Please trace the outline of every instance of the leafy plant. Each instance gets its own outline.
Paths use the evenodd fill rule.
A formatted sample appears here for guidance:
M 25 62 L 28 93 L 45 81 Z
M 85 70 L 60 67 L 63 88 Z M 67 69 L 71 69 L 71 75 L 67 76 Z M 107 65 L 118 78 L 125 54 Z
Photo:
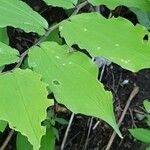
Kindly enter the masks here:
M 142 142 L 150 144 L 150 130 L 148 129 L 140 128 L 137 128 L 133 129 L 129 129 L 130 132 L 133 136 L 135 138 L 138 140 L 142 141 Z M 150 102 L 146 101 L 144 101 L 144 106 L 147 112 L 148 112 L 147 117 L 148 121 L 147 119 L 147 122 L 150 128 L 150 113 L 149 115 L 150 111 Z M 146 150 L 150 149 L 150 148 L 149 146 Z
M 24 2 L 20 0 L 1 0 L 0 5 L 0 72 L 3 71 L 4 67 L 9 64 L 17 63 L 17 65 L 10 71 L 0 73 L 0 131 L 3 132 L 8 122 L 10 128 L 11 128 L 18 132 L 17 137 L 17 149 L 37 149 L 47 150 L 49 146 L 54 150 L 55 138 L 55 132 L 53 126 L 53 118 L 48 119 L 51 123 L 41 126 L 41 124 L 46 118 L 46 111 L 48 107 L 53 105 L 53 100 L 47 98 L 48 94 L 53 93 L 57 101 L 62 104 L 75 113 L 80 113 L 85 115 L 92 116 L 102 119 L 112 126 L 121 138 L 121 134 L 116 123 L 113 108 L 112 96 L 110 92 L 106 92 L 103 88 L 103 86 L 97 79 L 98 73 L 98 69 L 93 61 L 84 54 L 71 47 L 72 45 L 77 44 L 81 49 L 85 49 L 90 53 L 93 58 L 97 56 L 102 56 L 132 71 L 137 71 L 140 69 L 150 67 L 149 56 L 150 58 L 150 46 L 149 41 L 144 43 L 143 38 L 145 35 L 149 36 L 147 29 L 140 25 L 134 26 L 128 21 L 122 18 L 116 18 L 106 19 L 97 13 L 88 13 L 76 15 L 81 7 L 82 8 L 88 2 L 84 2 L 75 7 L 77 8 L 69 18 L 48 28 L 48 23 L 42 16 L 33 10 Z M 35 32 L 41 36 L 39 40 L 30 48 L 20 55 L 18 51 L 8 46 L 8 37 L 5 28 L 9 26 L 21 29 L 27 32 Z M 119 5 L 135 6 L 147 11 L 150 1 L 110 1 L 90 0 L 88 1 L 94 5 L 105 4 L 112 7 L 116 7 Z M 74 8 L 79 2 L 76 0 L 44 0 L 48 5 L 60 7 L 67 9 Z M 58 28 L 62 38 L 63 36 L 67 44 L 62 44 L 62 41 L 58 37 Z M 52 32 L 54 34 L 54 38 L 49 38 Z M 43 41 L 48 40 L 47 43 Z M 56 35 L 53 31 L 56 31 Z M 24 65 L 22 62 L 24 59 Z

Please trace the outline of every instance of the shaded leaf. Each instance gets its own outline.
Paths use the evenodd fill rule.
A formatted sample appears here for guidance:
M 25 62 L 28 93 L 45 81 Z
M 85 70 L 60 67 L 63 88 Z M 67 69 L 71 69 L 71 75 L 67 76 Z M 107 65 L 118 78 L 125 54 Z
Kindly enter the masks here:
M 41 147 L 40 150 L 55 150 L 55 141 L 56 137 L 55 139 L 55 134 L 52 128 L 51 126 L 51 128 L 47 128 L 46 130 L 46 134 L 42 137 L 41 143 Z
M 62 44 L 62 40 L 60 36 L 59 35 L 59 29 L 58 28 L 54 30 L 51 32 L 51 35 L 50 33 L 46 40 L 47 41 L 53 41 L 59 43 L 61 45 Z
M 22 135 L 23 134 L 19 133 L 17 135 L 16 146 L 17 150 L 33 150 L 33 147 L 29 142 L 27 137 Z
M 133 138 L 137 138 L 136 139 L 146 143 L 150 143 L 150 130 L 145 129 L 141 128 L 137 128 L 133 129 L 129 129 L 130 133 L 135 137 Z
M 150 54 L 150 46 L 149 41 L 147 42 L 143 42 L 143 38 L 146 34 L 149 36 L 147 29 L 142 26 L 139 25 L 135 26 L 130 22 L 128 20 L 121 18 L 115 18 L 107 19 L 103 17 L 97 13 L 84 13 L 86 14 L 82 14 L 72 17 L 69 21 L 65 21 L 61 24 L 60 28 L 61 34 L 65 39 L 68 45 L 71 46 L 74 44 L 78 44 L 81 49 L 86 49 L 93 57 L 96 56 L 101 56 L 106 58 L 122 66 L 123 67 L 133 71 L 137 71 L 141 69 L 142 68 L 149 68 L 150 66 L 150 60 L 149 62 Z
M 150 115 L 147 115 L 147 123 L 149 127 L 150 125 Z
M 33 146 L 35 150 L 39 149 L 40 145 L 40 141 L 45 132 L 45 128 L 41 126 L 41 122 L 46 118 L 46 108 L 54 103 L 47 99 L 48 91 L 47 93 L 46 85 L 42 82 L 40 81 L 42 77 L 28 69 L 26 70 L 17 69 L 11 73 L 5 74 L 0 76 L 0 108 L 0 120 L 4 120 L 8 122 L 9 122 L 10 128 L 12 128 L 16 130 L 17 131 L 21 132 L 22 135 L 27 136 L 29 141 Z M 11 110 L 12 111 L 7 111 L 7 110 Z
M 43 78 L 43 80 L 49 84 L 49 89 L 53 92 L 55 97 L 58 102 L 64 104 L 68 108 L 75 113 L 81 113 L 87 115 L 94 116 L 102 119 L 109 123 L 116 131 L 120 136 L 120 133 L 116 124 L 114 115 L 113 111 L 112 98 L 111 93 L 104 90 L 102 85 L 98 82 L 97 78 L 98 72 L 96 65 L 82 53 L 78 52 L 71 53 L 69 48 L 65 45 L 61 46 L 56 43 L 52 42 L 46 42 L 37 47 L 29 49 L 29 66 L 35 71 L 41 74 Z
M 17 0 L 1 0 L 0 5 L 0 27 L 3 28 L 7 26 L 12 26 L 16 28 L 20 28 L 27 32 L 35 32 L 39 34 L 39 35 L 43 35 L 45 33 L 45 29 L 49 28 L 48 27 L 48 24 L 46 20 L 40 16 L 37 12 L 33 11 L 27 4 L 21 1 Z
M 148 0 L 114 0 L 116 1 L 112 0 L 87 0 L 94 5 L 103 5 L 101 4 L 106 5 L 110 8 L 113 9 L 118 6 L 120 5 L 124 5 L 130 7 L 137 7 L 144 10 L 150 10 L 150 1 Z
M 144 26 L 149 30 L 150 30 L 150 12 L 147 12 L 137 8 L 132 7 L 132 8 L 129 9 L 136 14 L 137 18 L 139 23 Z
M 7 33 L 7 28 L 0 28 L 0 42 L 2 42 L 7 45 L 9 44 L 9 39 Z
M 79 0 L 43 0 L 48 4 L 46 5 L 51 5 L 57 7 L 55 6 L 65 8 L 67 9 L 74 8 L 78 1 Z

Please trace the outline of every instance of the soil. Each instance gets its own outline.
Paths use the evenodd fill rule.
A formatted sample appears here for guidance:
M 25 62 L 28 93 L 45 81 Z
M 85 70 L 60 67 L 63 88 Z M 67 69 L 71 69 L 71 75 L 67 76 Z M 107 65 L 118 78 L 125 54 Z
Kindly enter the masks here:
M 114 99 L 114 110 L 116 115 L 116 119 L 118 120 L 133 89 L 135 85 L 139 86 L 140 90 L 136 97 L 133 99 L 129 109 L 126 114 L 125 118 L 121 125 L 121 131 L 123 135 L 124 139 L 120 139 L 117 135 L 111 147 L 112 150 L 140 150 L 140 147 L 143 146 L 140 142 L 132 138 L 127 129 L 137 126 L 138 127 L 147 127 L 145 120 L 143 106 L 143 100 L 150 99 L 150 69 L 144 69 L 134 73 L 130 71 L 126 70 L 122 68 L 116 64 L 112 63 L 111 65 L 106 67 L 103 75 L 102 82 L 105 89 L 111 91 L 113 95 Z M 108 142 L 113 131 L 111 127 L 106 123 L 100 120 L 99 124 L 95 128 L 91 130 L 88 140 L 87 139 L 89 127 L 90 125 L 91 117 L 78 114 L 74 117 L 68 136 L 65 146 L 65 150 L 85 150 L 86 140 L 87 140 L 87 150 L 104 150 Z M 31 6 L 34 10 L 40 13 L 49 23 L 51 25 L 64 19 L 68 17 L 67 13 L 64 9 L 56 7 L 48 7 L 43 1 L 39 0 L 24 0 L 27 4 Z M 19 49 L 20 54 L 33 45 L 34 42 L 39 38 L 37 34 L 33 33 L 26 33 L 19 29 L 8 27 L 8 33 L 10 40 L 10 46 Z M 128 19 L 134 24 L 138 23 L 137 19 L 135 14 L 131 12 L 128 8 L 121 6 L 112 11 L 115 17 L 121 16 Z M 71 114 L 71 112 L 61 105 L 57 104 L 55 108 L 56 116 L 61 117 L 69 121 Z M 67 127 L 67 125 L 63 125 L 57 124 L 56 126 L 59 132 L 60 139 L 56 143 L 56 150 L 59 150 Z M 100 12 L 106 19 L 109 15 L 110 10 L 105 6 L 100 6 Z M 91 6 L 92 5 L 88 5 L 80 10 L 80 13 L 87 12 L 96 11 L 96 8 Z M 2 144 L 11 129 L 7 128 L 4 133 L 0 135 L 0 144 Z M 7 148 L 9 150 L 15 149 L 15 141 L 16 137 L 15 133 Z M 6 66 L 5 71 L 13 68 L 15 64 Z M 92 129 L 98 120 L 97 118 L 93 118 Z M 100 68 L 100 73 L 102 68 Z

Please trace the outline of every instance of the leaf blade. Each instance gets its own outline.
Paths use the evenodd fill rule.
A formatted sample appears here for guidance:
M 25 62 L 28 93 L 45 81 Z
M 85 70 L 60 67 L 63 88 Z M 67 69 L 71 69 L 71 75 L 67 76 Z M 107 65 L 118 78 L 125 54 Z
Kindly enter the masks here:
M 89 13 L 85 14 L 81 14 L 73 17 L 68 21 L 64 21 L 60 26 L 60 32 L 62 37 L 64 37 L 68 45 L 71 46 L 76 43 L 81 49 L 86 49 L 93 57 L 97 56 L 101 56 L 106 58 L 122 66 L 123 67 L 133 71 L 137 71 L 143 68 L 148 68 L 150 67 L 150 63 L 149 59 L 150 55 L 150 50 L 149 52 L 150 46 L 149 41 L 145 43 L 144 41 L 143 43 L 143 38 L 146 34 L 149 36 L 147 29 L 142 26 L 139 25 L 135 26 L 130 22 L 122 18 L 115 18 L 107 19 L 103 17 L 97 13 Z
M 0 104 L 1 102 L 0 109 L 0 119 L 8 122 L 10 127 L 11 128 L 15 129 L 17 131 L 21 132 L 21 134 L 28 137 L 28 139 L 35 149 L 38 149 L 40 146 L 40 142 L 41 138 L 44 134 L 45 129 L 41 125 L 41 121 L 43 121 L 46 117 L 46 108 L 54 103 L 50 102 L 52 101 L 48 101 L 47 96 L 47 92 L 46 85 L 42 82 L 41 81 L 41 77 L 35 73 L 28 69 L 25 70 L 17 69 L 11 73 L 6 74 L 0 76 Z M 13 110 L 11 111 L 7 111 L 7 113 L 6 114 L 6 110 Z
M 88 115 L 97 117 L 102 119 L 109 123 L 116 131 L 120 135 L 121 135 L 116 124 L 115 119 L 113 112 L 112 102 L 111 95 L 109 92 L 104 91 L 102 85 L 98 82 L 97 77 L 98 71 L 95 65 L 92 61 L 82 54 L 78 52 L 74 53 L 69 53 L 69 48 L 66 46 L 61 46 L 53 42 L 46 42 L 37 47 L 30 49 L 29 54 L 29 66 L 35 71 L 43 75 L 43 80 L 49 84 L 49 90 L 53 92 L 58 102 L 63 104 L 75 113 L 80 113 Z M 46 70 L 43 68 L 47 68 Z
M 33 11 L 27 4 L 19 0 L 1 0 L 0 11 L 1 16 L 0 17 L 0 27 L 3 28 L 8 26 L 12 26 L 16 28 L 20 28 L 27 32 L 35 32 L 39 34 L 39 35 L 43 35 L 45 33 L 45 29 L 49 28 L 48 27 L 48 24 L 46 20 L 40 16 L 37 12 Z

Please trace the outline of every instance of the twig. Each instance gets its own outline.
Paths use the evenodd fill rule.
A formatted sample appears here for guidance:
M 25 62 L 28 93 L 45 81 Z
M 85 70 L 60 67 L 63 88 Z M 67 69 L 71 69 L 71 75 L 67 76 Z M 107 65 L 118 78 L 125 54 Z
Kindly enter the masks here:
M 13 130 L 11 130 L 8 135 L 4 142 L 0 148 L 0 150 L 5 150 L 5 149 L 12 137 L 15 131 Z
M 77 6 L 76 6 L 75 10 L 72 14 L 71 17 L 77 14 L 82 8 L 88 4 L 88 1 L 87 0 L 83 2 Z
M 87 149 L 88 141 L 90 134 L 92 126 L 93 121 L 93 117 L 90 118 L 90 123 L 87 136 L 84 149 L 85 150 Z
M 66 130 L 63 140 L 61 146 L 61 150 L 63 150 L 67 139 L 70 128 L 75 114 L 73 112 L 70 118 L 69 123 Z
M 125 107 L 123 111 L 119 120 L 118 124 L 119 128 L 124 118 L 127 111 L 132 100 L 137 94 L 139 91 L 139 87 L 137 86 L 135 86 L 128 99 Z M 116 132 L 114 131 L 111 137 L 110 138 L 110 139 L 105 150 L 109 150 L 110 149 L 116 135 Z
M 52 31 L 59 27 L 59 26 L 64 20 L 56 24 L 49 28 L 45 34 L 40 38 L 36 41 L 35 42 L 33 46 L 30 48 L 32 48 L 39 45 L 44 41 L 45 41 Z M 77 14 L 80 10 L 82 8 L 88 4 L 88 1 L 87 0 L 83 2 L 77 6 L 76 7 L 74 11 L 70 17 L 65 20 L 67 20 L 71 19 L 69 18 Z M 13 70 L 20 67 L 25 57 L 28 53 L 28 49 L 23 53 L 22 52 L 21 56 L 20 60 L 17 64 Z

